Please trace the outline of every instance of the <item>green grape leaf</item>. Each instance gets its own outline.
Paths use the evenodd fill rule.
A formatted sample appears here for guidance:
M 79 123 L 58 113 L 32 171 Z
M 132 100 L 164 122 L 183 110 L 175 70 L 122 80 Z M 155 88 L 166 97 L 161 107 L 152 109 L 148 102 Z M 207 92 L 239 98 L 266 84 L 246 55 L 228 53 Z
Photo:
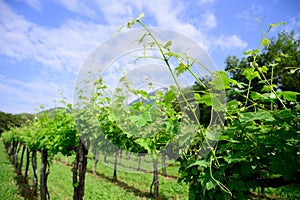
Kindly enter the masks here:
M 200 102 L 201 98 L 200 94 L 198 93 L 194 93 L 194 98 L 198 101 Z
M 231 87 L 230 84 L 230 83 L 235 84 L 237 84 L 237 81 L 228 77 L 227 78 L 227 73 L 224 71 L 217 71 L 216 73 L 215 71 L 213 75 L 214 79 L 208 83 L 211 85 L 212 85 L 213 88 L 217 90 L 229 89 Z
M 188 166 L 187 168 L 193 167 L 194 166 L 207 167 L 209 164 L 210 163 L 204 160 L 198 160 Z
M 151 153 L 152 151 L 152 145 L 153 147 L 152 142 L 153 141 L 149 138 L 139 138 L 135 140 L 135 142 L 147 150 L 148 153 Z
M 245 55 L 250 55 L 254 54 L 254 50 L 247 50 L 249 51 L 245 51 L 244 54 Z
M 219 135 L 213 132 L 209 131 L 206 133 L 206 134 L 205 138 L 209 140 L 214 141 L 218 140 Z
M 259 72 L 255 71 L 256 70 L 252 67 L 250 68 L 246 68 L 243 73 L 243 74 L 246 78 L 246 79 L 250 81 L 251 80 L 252 80 L 257 77 L 257 78 L 261 79 L 260 74 L 259 76 Z
M 272 88 L 276 88 L 278 86 L 274 84 L 271 85 L 264 85 L 262 89 L 263 92 L 270 92 L 274 89 Z
M 208 106 L 212 106 L 212 103 L 210 94 L 205 94 L 201 96 L 198 94 L 196 92 L 194 96 L 196 100 L 200 103 L 204 104 Z
M 264 66 L 260 67 L 258 67 L 258 70 L 263 73 L 267 73 L 268 69 L 268 67 Z
M 215 188 L 216 186 L 216 182 L 212 181 L 210 181 L 205 184 L 207 190 L 210 190 Z
M 283 24 L 287 24 L 284 22 L 279 22 L 275 24 L 273 23 L 272 23 L 268 26 L 271 28 L 283 25 Z
M 236 100 L 232 100 L 228 102 L 227 101 L 226 108 L 227 112 L 231 114 L 237 113 L 239 112 L 238 105 L 238 101 Z
M 150 111 L 147 111 L 143 113 L 138 115 L 135 115 L 131 117 L 131 121 L 135 123 L 137 126 L 142 127 L 146 125 L 147 123 L 152 121 L 152 119 Z
M 266 111 L 259 111 L 254 114 L 253 119 L 253 120 L 268 121 L 273 121 L 275 120 L 271 113 L 265 110 Z
M 262 45 L 266 46 L 268 48 L 270 44 L 270 40 L 267 38 L 263 38 L 262 42 L 261 40 Z
M 135 90 L 134 93 L 136 95 L 141 95 L 142 98 L 147 100 L 148 98 L 148 93 L 146 91 L 142 90 Z
M 239 118 L 241 122 L 246 122 L 253 121 L 254 113 L 250 112 L 244 112 L 246 113 L 241 113 L 240 118 Z
M 254 55 L 258 53 L 260 51 L 256 49 L 257 50 L 249 50 L 244 52 L 244 55 Z
M 165 94 L 164 101 L 166 104 L 170 104 L 175 98 L 176 97 L 174 92 L 175 91 L 171 90 L 169 91 Z
M 172 45 L 172 41 L 171 40 L 167 42 L 163 47 L 163 48 L 167 49 Z
M 178 76 L 184 72 L 185 72 L 187 68 L 185 64 L 181 62 L 180 62 L 178 66 L 175 68 L 176 74 Z
M 297 101 L 297 95 L 300 95 L 300 93 L 291 91 L 281 91 L 277 93 L 279 96 L 279 97 L 283 97 L 284 100 L 289 101 Z

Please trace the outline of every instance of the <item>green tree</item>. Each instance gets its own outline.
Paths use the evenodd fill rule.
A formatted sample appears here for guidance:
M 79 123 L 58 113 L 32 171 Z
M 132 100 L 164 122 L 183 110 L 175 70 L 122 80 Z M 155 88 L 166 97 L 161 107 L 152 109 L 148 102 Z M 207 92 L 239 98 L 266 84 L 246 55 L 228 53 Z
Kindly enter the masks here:
M 284 91 L 291 91 L 300 92 L 300 53 L 299 49 L 300 45 L 300 38 L 297 38 L 293 31 L 289 33 L 284 31 L 279 33 L 278 33 L 277 37 L 271 39 L 262 40 L 265 44 L 263 49 L 259 54 L 255 56 L 255 62 L 257 65 L 253 67 L 261 69 L 260 70 L 265 71 L 262 79 L 253 79 L 251 86 L 251 91 L 256 92 L 266 91 L 270 88 L 266 85 L 258 83 L 265 81 L 263 79 L 272 80 L 272 84 L 270 87 L 272 87 L 277 91 L 281 90 Z M 240 59 L 235 56 L 230 56 L 226 58 L 225 65 L 226 65 L 225 69 L 229 74 L 230 77 L 242 83 L 248 83 L 247 78 L 243 74 L 246 69 L 250 69 L 255 55 L 249 54 L 248 55 L 246 51 L 247 56 Z M 238 90 L 228 95 L 232 98 L 243 98 L 236 93 L 245 94 L 246 90 L 241 86 L 244 86 L 240 84 Z
M 50 166 L 49 162 L 53 157 L 55 155 L 60 152 L 64 155 L 71 155 L 72 151 L 71 150 L 76 146 L 78 146 L 78 137 L 74 119 L 70 113 L 71 105 L 67 105 L 69 109 L 61 108 L 56 108 L 41 112 L 36 115 L 36 120 L 33 122 L 24 123 L 22 127 L 14 127 L 9 130 L 4 132 L 3 135 L 4 140 L 8 149 L 9 154 L 13 156 L 15 167 L 17 167 L 17 163 L 18 154 L 22 146 L 23 146 L 19 169 L 21 168 L 25 147 L 32 152 L 33 182 L 33 190 L 34 196 L 37 196 L 37 187 L 38 183 L 37 168 L 37 151 L 41 152 L 40 186 L 40 198 L 45 200 L 50 198 L 47 187 L 47 179 L 50 172 Z M 26 162 L 26 169 L 25 176 L 27 176 L 29 156 Z
M 280 33 L 277 38 L 269 40 L 265 36 L 275 24 L 271 24 L 269 30 L 264 35 L 258 48 L 244 53 L 247 57 L 240 59 L 234 56 L 228 57 L 226 69 L 236 82 L 232 82 L 227 91 L 230 98 L 226 106 L 226 124 L 221 135 L 218 139 L 216 151 L 212 151 L 203 157 L 198 157 L 196 145 L 192 145 L 181 157 L 180 180 L 190 184 L 189 193 L 189 199 L 250 199 L 254 191 L 261 189 L 261 196 L 265 198 L 265 188 L 272 187 L 279 187 L 300 182 L 299 137 L 299 122 L 300 118 L 299 101 L 299 87 L 298 83 L 299 77 L 299 40 L 294 39 L 294 34 Z
M 28 121 L 32 121 L 34 117 L 33 114 L 24 113 L 13 115 L 15 114 L 7 113 L 0 111 L 0 136 L 3 131 L 8 130 L 12 127 L 19 127 L 23 125 Z

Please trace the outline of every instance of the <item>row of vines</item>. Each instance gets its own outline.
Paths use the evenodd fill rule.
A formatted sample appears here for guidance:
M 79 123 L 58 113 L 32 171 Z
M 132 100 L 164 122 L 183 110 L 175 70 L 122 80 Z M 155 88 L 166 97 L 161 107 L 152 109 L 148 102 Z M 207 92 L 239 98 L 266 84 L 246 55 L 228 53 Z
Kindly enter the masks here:
M 50 172 L 50 165 L 51 161 L 56 154 L 60 153 L 67 156 L 71 155 L 73 151 L 78 146 L 79 140 L 74 119 L 74 117 L 63 108 L 54 109 L 42 112 L 36 115 L 37 119 L 32 122 L 28 121 L 27 124 L 21 127 L 13 128 L 7 131 L 2 134 L 8 154 L 12 159 L 15 167 L 19 173 L 21 173 L 24 157 L 26 152 L 24 178 L 28 179 L 28 172 L 31 164 L 33 172 L 32 185 L 33 196 L 38 197 L 38 187 L 41 199 L 49 199 L 50 195 L 47 188 L 47 179 Z M 40 175 L 37 174 L 37 153 L 41 153 L 41 160 Z M 20 160 L 18 162 L 18 154 L 21 152 Z
M 47 187 L 47 179 L 50 167 L 49 163 L 56 154 L 70 155 L 76 152 L 76 157 L 73 163 L 73 175 L 74 199 L 84 199 L 84 185 L 88 153 L 92 151 L 97 165 L 97 156 L 100 151 L 116 155 L 114 179 L 117 178 L 116 164 L 122 152 L 130 152 L 140 159 L 140 155 L 147 155 L 152 160 L 153 181 L 150 186 L 150 194 L 159 197 L 158 166 L 160 158 L 180 161 L 179 181 L 189 183 L 189 199 L 249 199 L 260 187 L 262 196 L 265 196 L 265 188 L 300 183 L 300 116 L 299 93 L 293 89 L 286 91 L 278 89 L 275 73 L 277 65 L 291 56 L 280 51 L 265 66 L 258 62 L 261 49 L 269 47 L 270 41 L 266 36 L 273 27 L 282 24 L 271 24 L 257 49 L 245 52 L 250 64 L 240 71 L 242 79 L 238 80 L 229 77 L 226 71 L 212 72 L 208 78 L 200 77 L 191 70 L 192 66 L 201 63 L 182 52 L 173 52 L 171 40 L 162 45 L 152 33 L 141 21 L 140 17 L 128 23 L 128 28 L 138 24 L 144 28 L 145 34 L 139 41 L 146 48 L 156 48 L 160 53 L 160 59 L 167 67 L 174 80 L 175 85 L 163 90 L 154 88 L 151 82 L 147 83 L 149 91 L 130 88 L 130 82 L 124 77 L 120 80 L 123 84 L 124 88 L 117 88 L 116 92 L 111 94 L 100 76 L 93 84 L 96 90 L 87 97 L 84 90 L 77 91 L 77 95 L 80 100 L 80 105 L 69 106 L 39 113 L 34 122 L 29 122 L 21 128 L 15 128 L 2 133 L 9 154 L 14 160 L 15 165 L 21 170 L 24 155 L 26 151 L 26 176 L 31 162 L 34 175 L 33 187 L 36 195 L 38 183 L 36 152 L 41 152 L 40 193 L 41 199 L 50 199 Z M 197 84 L 192 87 L 182 88 L 177 82 L 179 75 L 189 72 Z M 293 67 L 286 66 L 285 70 L 292 76 L 300 71 L 299 66 Z M 197 114 L 201 110 L 209 114 L 205 119 Z M 135 101 L 125 103 L 129 96 L 134 96 Z M 175 60 L 179 65 L 173 68 L 170 60 Z M 16 160 L 21 150 L 21 162 Z M 254 85 L 259 86 L 260 90 L 254 90 Z M 212 117 L 210 123 L 206 123 L 206 119 Z

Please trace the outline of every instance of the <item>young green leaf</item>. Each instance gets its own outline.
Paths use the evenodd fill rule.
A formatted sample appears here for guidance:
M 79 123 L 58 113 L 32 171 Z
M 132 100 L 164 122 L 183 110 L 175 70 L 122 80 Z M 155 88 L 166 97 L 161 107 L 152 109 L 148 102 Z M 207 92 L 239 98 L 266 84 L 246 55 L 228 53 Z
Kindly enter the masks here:
M 187 67 L 184 63 L 180 62 L 178 66 L 175 68 L 176 74 L 178 76 L 181 74 L 186 71 Z
M 243 73 L 243 74 L 246 78 L 246 79 L 250 81 L 251 80 L 252 80 L 257 77 L 257 78 L 261 79 L 261 78 L 258 72 L 256 71 L 255 70 L 252 66 L 251 68 L 246 68 Z
M 188 166 L 187 168 L 189 168 L 195 166 L 205 167 L 209 166 L 209 162 L 208 162 L 204 160 L 198 160 Z
M 152 142 L 153 141 L 149 138 L 139 138 L 135 140 L 135 142 L 147 150 L 148 153 L 151 153 L 152 151 L 152 145 L 153 147 Z
M 217 184 L 215 182 L 211 181 L 210 181 L 206 183 L 206 189 L 209 190 L 210 190 L 215 188 Z
M 278 92 L 278 94 L 281 98 L 282 96 L 284 100 L 289 101 L 297 101 L 297 95 L 300 95 L 300 93 L 291 91 L 280 91 L 282 92 Z
M 270 85 L 264 85 L 262 89 L 263 92 L 269 92 L 274 91 L 272 90 L 278 86 L 274 84 Z
M 263 45 L 268 48 L 270 44 L 270 40 L 267 38 L 263 38 L 262 43 L 261 41 L 262 45 Z
M 214 72 L 213 76 L 213 80 L 208 83 L 215 89 L 218 90 L 229 89 L 231 87 L 230 84 L 237 84 L 237 81 L 228 77 L 227 78 L 227 73 L 224 71 L 216 71 L 218 72 Z
M 171 90 L 167 92 L 164 98 L 164 102 L 167 104 L 169 104 L 174 100 L 176 96 L 173 90 Z
M 171 40 L 167 42 L 163 47 L 163 48 L 168 49 L 170 49 L 168 48 L 172 45 L 172 41 Z

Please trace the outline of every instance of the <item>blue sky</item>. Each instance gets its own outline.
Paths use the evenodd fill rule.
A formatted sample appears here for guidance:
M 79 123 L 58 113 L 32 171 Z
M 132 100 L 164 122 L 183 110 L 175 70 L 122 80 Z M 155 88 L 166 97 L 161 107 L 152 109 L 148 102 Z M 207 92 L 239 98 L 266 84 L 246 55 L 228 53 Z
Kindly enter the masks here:
M 266 26 L 270 23 L 276 23 L 283 20 L 287 24 L 271 32 L 271 37 L 283 30 L 289 31 L 294 30 L 299 37 L 300 27 L 300 1 L 296 0 L 197 0 L 186 1 L 156 0 L 148 1 L 138 0 L 132 1 L 102 0 L 0 0 L 0 110 L 8 113 L 35 112 L 41 104 L 48 108 L 56 106 L 61 98 L 60 90 L 68 102 L 72 103 L 74 85 L 78 71 L 90 53 L 100 44 L 111 37 L 114 32 L 124 23 L 138 16 L 141 12 L 145 13 L 144 23 L 149 26 L 169 29 L 183 34 L 194 40 L 205 49 L 219 69 L 223 69 L 225 58 L 229 55 L 242 56 L 242 52 L 251 49 L 256 48 L 262 35 L 261 26 L 255 18 L 263 19 Z

